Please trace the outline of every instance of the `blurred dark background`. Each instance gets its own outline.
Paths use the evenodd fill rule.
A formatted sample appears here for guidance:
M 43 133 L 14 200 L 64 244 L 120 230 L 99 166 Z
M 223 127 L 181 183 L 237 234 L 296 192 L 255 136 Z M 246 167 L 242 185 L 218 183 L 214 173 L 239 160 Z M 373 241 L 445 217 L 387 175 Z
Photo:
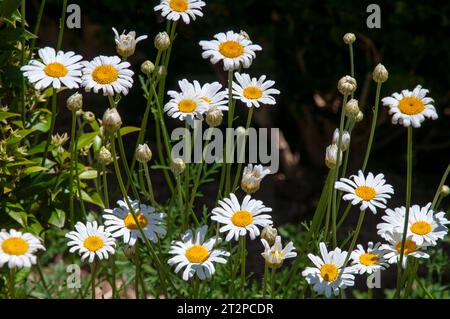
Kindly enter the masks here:
M 359 84 L 356 94 L 366 118 L 355 127 L 352 137 L 350 173 L 355 173 L 361 165 L 369 133 L 375 86 L 370 73 L 378 62 L 382 62 L 390 72 L 389 80 L 382 86 L 382 97 L 404 89 L 412 89 L 418 84 L 428 88 L 436 103 L 439 119 L 435 121 L 427 120 L 420 129 L 414 129 L 414 150 L 413 203 L 424 204 L 431 200 L 442 174 L 449 162 L 450 132 L 449 128 L 450 110 L 450 2 L 438 1 L 376 1 L 381 8 L 381 29 L 369 29 L 366 24 L 368 1 L 270 0 L 210 0 L 204 10 L 204 16 L 189 24 L 179 23 L 177 29 L 178 34 L 170 63 L 167 88 L 176 88 L 176 81 L 183 78 L 204 82 L 217 80 L 225 84 L 226 74 L 219 65 L 214 66 L 201 58 L 200 40 L 209 40 L 217 32 L 245 30 L 254 42 L 264 47 L 248 72 L 255 77 L 264 74 L 276 81 L 276 86 L 282 92 L 275 107 L 262 107 L 256 113 L 254 125 L 258 127 L 279 127 L 281 131 L 281 167 L 278 173 L 263 181 L 262 190 L 255 195 L 274 209 L 276 225 L 288 222 L 297 223 L 310 217 L 314 211 L 327 171 L 324 161 L 325 148 L 331 141 L 331 136 L 338 123 L 341 99 L 335 85 L 340 77 L 350 72 L 348 47 L 342 42 L 342 36 L 349 31 L 358 36 L 354 45 L 356 78 Z M 159 1 L 128 0 L 124 1 L 105 0 L 101 1 L 68 1 L 80 5 L 82 13 L 82 29 L 66 29 L 62 49 L 75 51 L 89 60 L 98 55 L 114 55 L 115 49 L 112 26 L 119 30 L 135 30 L 138 35 L 147 34 L 149 38 L 139 44 L 135 55 L 129 59 L 135 72 L 139 73 L 140 64 L 147 59 L 154 60 L 156 52 L 153 46 L 153 37 L 165 28 L 165 20 L 152 9 Z M 372 155 L 367 168 L 375 173 L 383 172 L 397 192 L 389 206 L 403 205 L 404 198 L 406 163 L 406 129 L 392 125 L 386 109 L 381 106 Z M 146 105 L 135 74 L 136 85 L 120 106 L 125 125 L 139 125 Z M 39 46 L 55 46 L 61 1 L 48 1 L 38 43 Z M 85 94 L 85 108 L 101 116 L 107 106 L 107 100 L 99 95 Z M 69 114 L 62 106 L 57 128 L 59 132 L 69 131 Z M 375 225 L 381 217 L 369 215 L 366 237 L 374 239 Z M 27 13 L 32 26 L 40 1 L 29 0 Z M 165 195 L 162 179 L 156 187 L 156 195 L 162 199 Z M 133 151 L 135 137 L 127 137 L 130 155 Z M 246 119 L 242 104 L 238 111 L 240 124 Z M 179 126 L 178 120 L 166 119 L 171 127 Z M 151 144 L 154 138 L 151 128 L 146 138 Z

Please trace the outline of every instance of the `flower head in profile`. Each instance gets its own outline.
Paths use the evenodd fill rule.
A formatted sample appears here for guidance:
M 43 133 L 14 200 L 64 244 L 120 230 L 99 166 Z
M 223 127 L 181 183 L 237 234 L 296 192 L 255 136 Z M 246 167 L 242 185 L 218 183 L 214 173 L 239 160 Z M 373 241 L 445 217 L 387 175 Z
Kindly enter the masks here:
M 176 265 L 175 273 L 178 273 L 181 269 L 185 268 L 182 275 L 183 280 L 187 281 L 196 274 L 199 279 L 202 280 L 211 278 L 215 271 L 214 263 L 226 264 L 227 260 L 223 257 L 228 257 L 230 253 L 221 249 L 215 249 L 214 247 L 219 240 L 215 237 L 206 240 L 207 226 L 203 226 L 194 230 L 189 230 L 184 233 L 181 238 L 181 241 L 173 241 L 168 254 L 175 255 L 167 261 L 169 265 Z
M 171 90 L 166 93 L 172 98 L 164 107 L 164 111 L 173 118 L 178 118 L 179 120 L 186 121 L 193 128 L 195 118 L 196 119 L 203 120 L 203 114 L 208 110 L 208 102 L 204 99 L 203 92 L 199 90 L 191 83 L 188 80 L 184 79 L 178 82 L 181 92 L 173 91 Z
M 302 272 L 302 276 L 305 277 L 306 281 L 312 286 L 314 291 L 319 294 L 324 294 L 327 298 L 331 297 L 332 293 L 336 296 L 338 295 L 340 290 L 354 285 L 353 267 L 343 267 L 348 253 L 345 251 L 341 251 L 341 248 L 336 248 L 332 251 L 328 252 L 325 243 L 321 242 L 319 245 L 321 255 L 317 256 L 312 254 L 308 254 L 308 258 L 312 261 L 315 267 L 308 267 Z
M 142 204 L 137 200 L 129 200 L 136 218 L 134 218 L 127 204 L 124 200 L 117 201 L 118 207 L 111 209 L 105 209 L 104 212 L 103 217 L 107 232 L 111 233 L 112 237 L 117 238 L 122 237 L 124 243 L 133 246 L 136 242 L 137 238 L 143 239 L 136 222 L 137 220 L 147 239 L 155 243 L 161 238 L 165 236 L 166 232 L 164 221 L 166 214 L 162 213 L 155 213 L 155 208 Z
M 45 250 L 44 246 L 41 244 L 41 240 L 30 233 L 24 233 L 11 229 L 8 231 L 3 228 L 0 232 L 0 268 L 6 264 L 10 269 L 15 268 L 29 268 L 33 265 L 36 264 L 37 258 L 35 254 L 38 250 Z
M 262 201 L 253 199 L 248 194 L 240 204 L 235 194 L 230 193 L 230 197 L 219 201 L 219 207 L 213 208 L 211 220 L 216 221 L 221 224 L 225 224 L 219 230 L 221 233 L 228 232 L 224 240 L 229 241 L 233 239 L 238 240 L 240 236 L 244 236 L 248 233 L 252 240 L 261 234 L 258 227 L 264 228 L 272 223 L 271 216 L 263 213 L 272 212 L 271 208 L 265 206 Z
M 244 169 L 241 182 L 241 188 L 248 194 L 254 193 L 259 190 L 261 181 L 266 175 L 270 174 L 270 169 L 265 169 L 262 165 L 258 165 L 248 164 Z
M 390 264 L 397 264 L 400 260 L 400 256 L 402 245 L 402 233 L 398 232 L 392 233 L 387 233 L 386 238 L 389 244 L 384 244 L 379 248 L 386 251 L 384 257 L 388 262 Z M 404 252 L 402 264 L 403 268 L 406 268 L 409 257 L 420 258 L 429 258 L 430 256 L 422 250 L 426 249 L 427 245 L 419 245 L 411 239 L 407 237 L 405 241 L 404 248 Z
M 450 221 L 446 219 L 444 212 L 438 212 L 436 213 L 430 209 L 432 203 L 429 203 L 422 207 L 415 205 L 411 206 L 409 214 L 407 237 L 419 245 L 423 245 L 432 246 L 436 245 L 439 239 L 443 239 L 448 232 L 448 228 L 444 225 L 450 224 Z M 377 224 L 378 234 L 386 240 L 391 237 L 391 234 L 395 232 L 403 232 L 406 212 L 406 208 L 402 206 L 394 209 L 387 209 L 384 216 L 382 218 L 384 222 Z
M 232 85 L 233 91 L 233 97 L 238 100 L 240 100 L 248 106 L 246 107 L 254 107 L 258 108 L 260 104 L 267 105 L 276 105 L 276 100 L 272 95 L 280 94 L 279 90 L 272 88 L 275 83 L 274 81 L 268 80 L 266 82 L 266 76 L 262 75 L 259 79 L 255 78 L 251 78 L 248 74 L 241 74 L 237 72 L 235 74 L 236 82 L 233 81 Z
M 263 50 L 260 46 L 252 43 L 247 37 L 240 33 L 236 33 L 232 31 L 229 31 L 225 33 L 219 33 L 214 36 L 215 39 L 208 41 L 200 41 L 199 43 L 203 50 L 202 57 L 205 59 L 210 59 L 211 63 L 215 64 L 222 61 L 225 71 L 238 69 L 240 67 L 249 68 L 251 65 L 253 60 L 256 56 L 256 51 Z
M 261 254 L 265 260 L 268 266 L 273 268 L 277 268 L 281 267 L 285 259 L 293 258 L 297 256 L 297 252 L 294 252 L 295 248 L 292 242 L 290 242 L 283 248 L 281 241 L 281 236 L 276 236 L 274 244 L 272 246 L 264 239 L 260 239 L 264 247 L 264 252 Z
M 70 253 L 78 252 L 82 260 L 88 259 L 88 263 L 92 263 L 96 256 L 99 260 L 108 259 L 110 254 L 114 254 L 116 244 L 114 239 L 109 232 L 104 231 L 104 226 L 99 226 L 96 221 L 84 223 L 78 222 L 75 226 L 76 231 L 70 231 L 64 236 L 69 239 L 68 245 Z
M 125 35 L 125 31 L 121 34 L 120 35 L 114 27 L 112 29 L 114 33 L 115 37 L 116 49 L 117 53 L 125 59 L 134 54 L 137 43 L 148 38 L 148 36 L 147 35 L 143 35 L 136 38 L 136 34 L 135 31 L 131 31 Z
M 156 11 L 161 11 L 161 15 L 167 19 L 173 21 L 177 21 L 181 18 L 186 24 L 189 24 L 191 19 L 195 20 L 197 16 L 201 17 L 203 16 L 202 9 L 206 4 L 205 2 L 198 0 L 161 0 L 160 4 L 153 9 Z
M 88 93 L 92 90 L 97 93 L 102 90 L 104 95 L 114 96 L 116 93 L 125 95 L 128 94 L 130 88 L 132 87 L 133 81 L 132 77 L 134 73 L 133 71 L 129 69 L 130 63 L 126 62 L 122 62 L 118 56 L 99 56 L 88 62 L 84 62 L 82 81 L 82 85 Z
M 387 268 L 388 266 L 384 258 L 385 250 L 380 249 L 381 243 L 377 243 L 369 242 L 366 249 L 360 244 L 358 244 L 356 249 L 352 252 L 350 258 L 352 261 L 352 266 L 355 272 L 356 273 L 363 274 L 365 273 L 370 274 Z
M 56 52 L 52 47 L 46 47 L 39 50 L 38 53 L 40 60 L 30 60 L 28 64 L 20 68 L 26 78 L 28 78 L 29 82 L 33 83 L 36 90 L 42 90 L 51 87 L 58 89 L 64 86 L 70 89 L 78 88 L 81 81 L 81 70 L 84 66 L 79 62 L 83 59 L 81 55 L 76 55 L 73 51 L 66 52 L 60 51 Z
M 386 183 L 383 173 L 375 176 L 369 172 L 366 178 L 361 170 L 360 170 L 357 175 L 352 175 L 349 179 L 345 178 L 342 178 L 335 183 L 335 188 L 347 193 L 343 197 L 344 200 L 351 201 L 352 205 L 360 205 L 360 210 L 366 210 L 368 207 L 375 215 L 377 211 L 377 207 L 382 209 L 386 208 L 387 199 L 389 199 L 394 192 L 392 186 Z
M 434 106 L 434 101 L 432 98 L 425 96 L 430 92 L 419 85 L 412 91 L 406 90 L 402 90 L 401 93 L 395 93 L 388 97 L 382 98 L 382 104 L 389 107 L 389 112 L 392 116 L 392 123 L 402 125 L 406 127 L 412 126 L 416 128 L 420 127 L 425 118 L 434 120 L 438 118 L 436 110 Z

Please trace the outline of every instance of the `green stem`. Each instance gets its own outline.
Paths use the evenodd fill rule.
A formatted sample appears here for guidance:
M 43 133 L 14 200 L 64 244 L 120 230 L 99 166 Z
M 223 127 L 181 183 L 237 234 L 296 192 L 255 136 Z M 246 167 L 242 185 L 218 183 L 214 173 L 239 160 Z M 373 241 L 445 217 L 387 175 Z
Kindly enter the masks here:
M 118 141 L 120 155 L 122 159 L 123 167 L 124 165 L 126 175 L 128 180 L 132 181 L 132 177 L 131 173 L 126 157 L 125 150 L 122 137 L 119 130 L 119 133 L 117 134 L 118 138 L 117 137 Z M 137 191 L 135 184 L 131 182 L 131 187 L 134 197 L 139 200 L 139 194 Z
M 350 258 L 351 253 L 354 249 L 364 220 L 365 214 L 365 210 L 361 211 L 360 212 L 357 224 L 356 229 L 353 236 L 347 255 L 344 262 L 340 276 L 342 276 L 343 273 L 348 262 Z
M 93 262 L 91 265 L 91 297 L 92 299 L 96 299 L 95 289 L 96 285 L 95 280 L 97 269 L 97 262 L 95 258 Z
M 440 183 L 438 187 L 434 196 L 432 204 L 430 209 L 433 210 L 437 207 L 438 207 L 437 203 L 441 192 L 441 189 L 445 182 L 450 172 L 450 164 L 449 164 L 441 179 Z
M 61 48 L 63 37 L 64 30 L 65 26 L 65 19 L 67 8 L 67 0 L 63 0 L 63 4 L 61 13 L 61 17 L 59 23 L 59 29 L 58 38 L 57 42 L 56 51 L 59 51 Z
M 51 299 L 52 297 L 47 284 L 44 276 L 42 270 L 39 259 L 37 259 L 36 266 L 36 268 L 38 272 L 40 280 L 43 286 L 48 298 Z
M 8 290 L 10 297 L 10 299 L 15 299 L 15 280 L 16 268 L 14 267 L 10 269 L 8 285 L 9 285 Z
M 226 196 L 230 193 L 231 173 L 231 163 L 228 163 L 228 156 L 232 154 L 227 154 L 228 149 L 227 148 L 228 143 L 231 143 L 231 129 L 226 134 L 226 145 L 224 154 L 226 155 L 224 160 L 226 173 L 225 184 L 225 191 L 222 195 Z M 228 122 L 227 127 L 228 129 L 232 128 L 234 113 L 234 108 L 232 92 L 233 70 L 229 70 L 228 73 Z
M 145 168 L 144 169 L 145 175 L 148 188 L 150 204 L 151 202 L 152 206 L 157 207 L 159 206 L 156 201 L 154 195 L 154 193 L 149 171 L 147 162 L 141 165 Z
M 25 77 L 22 75 L 21 79 L 21 83 L 20 102 L 22 109 L 22 122 L 25 127 L 26 118 L 25 91 L 26 85 L 25 81 Z M 26 9 L 25 0 L 22 0 L 21 5 L 21 23 L 22 33 L 25 34 L 26 22 Z M 21 50 L 20 61 L 21 65 L 25 65 L 25 39 L 22 39 L 21 44 Z
M 275 279 L 276 267 L 272 267 L 271 276 L 271 298 L 274 299 L 275 297 Z
M 246 277 L 245 273 L 246 263 L 246 236 L 242 236 L 240 237 L 241 255 L 241 281 L 242 291 L 242 295 L 244 295 L 246 284 Z
M 378 82 L 377 84 L 375 101 L 375 105 L 373 111 L 373 116 L 372 120 L 371 129 L 367 146 L 363 164 L 361 170 L 364 172 L 367 166 L 367 165 L 371 151 L 372 146 L 376 127 L 377 123 L 378 112 L 379 106 L 379 101 L 382 82 Z
M 135 293 L 136 299 L 139 299 L 139 285 L 140 269 L 141 265 L 140 265 L 139 246 L 138 248 L 139 243 L 140 242 L 136 241 L 135 246 L 135 281 Z
M 57 109 L 57 91 L 53 87 L 52 91 L 51 110 L 51 120 L 49 132 L 44 150 L 41 166 L 44 166 L 47 158 L 48 151 L 51 141 L 55 126 L 56 115 Z
M 72 230 L 74 227 L 74 210 L 73 187 L 73 170 L 75 158 L 74 151 L 75 153 L 75 148 L 76 120 L 76 112 L 72 110 L 72 118 L 70 148 L 70 155 L 69 178 L 69 207 L 70 225 Z M 75 163 L 76 166 L 79 163 Z
M 30 53 L 32 54 L 33 51 L 35 47 L 36 42 L 40 28 L 42 16 L 43 14 L 46 2 L 46 0 L 42 0 L 39 8 L 37 17 L 36 22 L 33 33 L 36 37 L 37 38 L 33 38 L 30 47 Z
M 409 126 L 408 129 L 407 156 L 407 177 L 406 200 L 406 209 L 403 230 L 401 246 L 399 262 L 397 266 L 398 267 L 397 274 L 397 285 L 396 289 L 395 298 L 399 299 L 401 291 L 401 281 L 403 266 L 402 268 L 403 262 L 405 245 L 407 233 L 409 217 L 411 203 L 412 181 L 412 157 L 413 137 L 412 126 Z
M 269 267 L 267 262 L 265 262 L 264 272 L 263 283 L 263 298 L 265 298 L 266 297 L 267 287 L 268 269 Z
M 239 158 L 237 172 L 234 181 L 232 189 L 232 191 L 236 191 L 239 182 L 242 169 L 242 163 L 244 159 L 243 158 L 245 154 L 247 137 L 247 133 L 244 136 L 244 141 L 241 152 L 239 155 Z M 246 128 L 246 132 L 248 132 L 252 119 L 254 108 L 250 107 L 248 111 L 248 113 L 246 125 L 245 130 Z

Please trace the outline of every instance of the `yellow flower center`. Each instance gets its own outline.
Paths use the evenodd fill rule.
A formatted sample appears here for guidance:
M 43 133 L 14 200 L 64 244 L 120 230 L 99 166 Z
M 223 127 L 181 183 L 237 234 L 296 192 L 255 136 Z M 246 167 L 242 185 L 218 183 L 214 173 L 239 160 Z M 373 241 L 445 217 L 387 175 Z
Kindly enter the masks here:
M 208 103 L 209 105 L 211 102 L 211 100 L 207 97 L 202 97 L 202 100 Z
M 117 80 L 118 76 L 118 72 L 116 68 L 110 65 L 102 65 L 97 67 L 93 70 L 92 75 L 94 81 L 100 84 L 110 84 Z
M 129 229 L 134 230 L 138 229 L 138 227 L 132 214 L 130 213 L 129 212 L 125 218 L 124 217 L 124 222 L 125 226 Z M 139 213 L 134 214 L 136 215 L 136 218 L 139 223 L 141 227 L 145 227 L 147 225 L 148 221 L 146 217 L 141 213 L 137 212 Z
M 194 245 L 192 246 L 186 250 L 185 255 L 189 262 L 194 263 L 201 263 L 205 261 L 208 257 L 209 253 L 208 249 L 201 245 Z
M 338 275 L 338 268 L 333 264 L 324 264 L 320 269 L 320 274 L 323 279 L 328 282 L 332 282 L 332 281 L 336 280 L 336 279 Z
M 224 56 L 228 58 L 236 58 L 242 55 L 244 51 L 244 48 L 239 42 L 235 41 L 228 41 L 221 43 L 219 47 L 219 52 Z
M 178 105 L 179 109 L 180 112 L 187 113 L 191 113 L 196 110 L 197 106 L 197 104 L 195 101 L 188 99 L 184 100 L 181 100 Z
M 18 256 L 23 255 L 28 251 L 29 246 L 27 241 L 21 238 L 17 237 L 12 237 L 3 241 L 2 246 L 2 248 L 3 252 L 9 255 L 14 255 Z
M 417 247 L 416 243 L 414 241 L 407 239 L 406 238 L 404 249 L 404 255 L 407 255 L 416 251 Z M 396 245 L 396 249 L 399 254 L 401 251 L 402 242 L 401 241 Z
M 253 215 L 248 211 L 244 210 L 240 210 L 240 211 L 235 212 L 232 217 L 231 220 L 234 225 L 238 227 L 245 227 L 251 224 L 253 220 Z
M 68 72 L 67 68 L 62 64 L 58 62 L 54 62 L 47 64 L 44 69 L 44 72 L 47 76 L 57 78 L 66 76 L 66 75 Z
M 367 186 L 360 186 L 355 189 L 355 194 L 359 197 L 365 201 L 369 201 L 373 199 L 376 195 L 376 192 L 374 188 Z
M 418 235 L 425 235 L 431 232 L 432 228 L 430 224 L 428 222 L 422 221 L 417 221 L 419 222 L 414 222 L 410 227 L 411 232 L 412 232 Z
M 185 12 L 188 8 L 189 4 L 187 0 L 170 0 L 169 3 L 170 8 L 174 11 L 179 12 Z
M 415 115 L 421 113 L 425 108 L 424 104 L 421 99 L 420 99 L 416 97 L 403 97 L 399 102 L 398 107 L 403 114 L 411 115 Z
M 263 93 L 263 92 L 259 87 L 255 86 L 247 86 L 243 91 L 243 95 L 248 99 L 258 99 L 262 97 Z
M 104 247 L 104 242 L 102 238 L 96 235 L 91 235 L 86 238 L 83 243 L 83 246 L 91 252 L 95 252 Z
M 359 258 L 360 263 L 366 266 L 375 265 L 377 262 L 378 258 L 375 254 L 367 253 L 363 253 Z

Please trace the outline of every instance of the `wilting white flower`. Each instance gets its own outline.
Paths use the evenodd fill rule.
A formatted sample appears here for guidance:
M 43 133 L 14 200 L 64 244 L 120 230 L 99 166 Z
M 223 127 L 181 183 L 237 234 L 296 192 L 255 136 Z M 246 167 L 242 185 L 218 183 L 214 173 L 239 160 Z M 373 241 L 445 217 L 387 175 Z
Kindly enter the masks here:
M 134 54 L 137 43 L 148 38 L 148 36 L 147 35 L 143 35 L 136 38 L 136 34 L 135 31 L 131 31 L 128 33 L 126 35 L 124 30 L 123 33 L 119 35 L 119 34 L 115 28 L 113 27 L 112 29 L 114 33 L 115 37 L 116 49 L 117 53 L 125 59 Z
M 256 192 L 260 187 L 260 183 L 263 178 L 270 173 L 270 169 L 265 169 L 262 165 L 258 165 L 248 164 L 244 169 L 241 182 L 241 187 L 247 194 L 251 194 Z
M 295 248 L 292 242 L 290 242 L 283 248 L 281 241 L 281 236 L 276 236 L 274 244 L 272 246 L 264 239 L 260 239 L 264 247 L 264 252 L 260 254 L 262 255 L 266 262 L 270 267 L 277 268 L 281 267 L 285 259 L 292 258 L 296 257 L 298 253 L 294 252 Z

